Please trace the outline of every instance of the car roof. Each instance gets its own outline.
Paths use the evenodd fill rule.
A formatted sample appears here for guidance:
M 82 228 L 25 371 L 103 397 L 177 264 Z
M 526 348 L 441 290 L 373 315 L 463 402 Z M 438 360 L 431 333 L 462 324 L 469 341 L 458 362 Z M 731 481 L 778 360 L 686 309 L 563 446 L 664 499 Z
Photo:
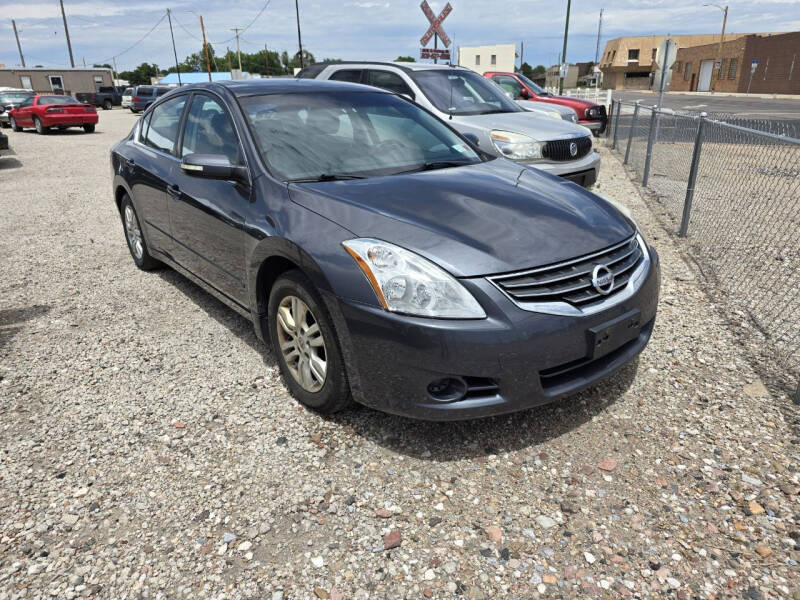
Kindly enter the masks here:
M 274 78 L 272 79 L 253 79 L 198 83 L 177 88 L 183 90 L 195 90 L 200 89 L 217 90 L 224 89 L 237 96 L 268 94 L 311 93 L 337 91 L 357 91 L 377 93 L 389 93 L 373 87 L 347 82 L 310 79 L 284 78 Z
M 456 65 L 425 63 L 407 62 L 355 61 L 342 61 L 340 62 L 328 62 L 316 63 L 300 71 L 297 76 L 299 78 L 313 78 L 328 66 L 335 66 L 339 65 L 352 66 L 387 66 L 394 67 L 407 72 L 430 70 L 457 69 L 462 70 L 470 70 L 463 67 Z

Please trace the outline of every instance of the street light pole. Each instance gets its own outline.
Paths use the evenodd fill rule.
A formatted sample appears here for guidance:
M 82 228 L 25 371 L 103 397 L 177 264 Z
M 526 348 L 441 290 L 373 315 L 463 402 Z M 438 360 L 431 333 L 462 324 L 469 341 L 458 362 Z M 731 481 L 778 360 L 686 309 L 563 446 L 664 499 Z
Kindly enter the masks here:
M 567 7 L 564 36 L 562 53 L 561 54 L 561 60 L 566 64 L 567 40 L 568 36 L 569 20 L 571 4 L 571 0 L 567 0 Z M 559 94 L 563 94 L 564 84 L 564 80 L 565 74 L 561 64 L 559 64 L 560 73 L 559 74 Z
M 302 46 L 300 26 L 299 11 L 299 5 L 298 0 L 295 0 L 296 8 L 296 14 L 297 28 L 298 38 L 299 54 L 301 69 L 304 68 L 304 59 Z
M 722 68 L 722 59 L 721 57 L 728 13 L 728 5 L 723 6 L 715 4 L 703 4 L 703 6 L 712 6 L 717 8 L 723 12 L 723 20 L 721 34 L 715 59 L 715 63 L 719 62 L 719 72 Z M 713 76 L 713 67 L 712 69 L 712 79 L 710 89 L 713 93 L 715 89 L 716 81 L 721 76 L 718 72 L 716 80 Z

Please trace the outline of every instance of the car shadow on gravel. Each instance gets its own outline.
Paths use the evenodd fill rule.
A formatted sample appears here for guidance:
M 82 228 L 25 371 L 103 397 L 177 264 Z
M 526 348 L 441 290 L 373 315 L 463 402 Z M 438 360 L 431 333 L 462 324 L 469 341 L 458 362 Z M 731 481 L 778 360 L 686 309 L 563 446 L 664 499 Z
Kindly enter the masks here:
M 238 338 L 246 343 L 261 356 L 266 366 L 277 367 L 277 363 L 268 344 L 261 342 L 256 335 L 251 321 L 242 316 L 193 282 L 171 268 L 164 268 L 156 272 L 159 277 L 180 291 L 195 304 L 204 310 L 207 314 L 225 327 Z
M 16 335 L 24 328 L 24 323 L 48 313 L 52 308 L 47 305 L 35 305 L 28 307 L 22 308 L 0 309 L 0 351 L 11 341 L 11 339 Z
M 0 156 L 0 170 L 7 170 L 19 168 L 23 166 L 22 162 L 15 158 L 7 156 Z
M 429 422 L 412 420 L 361 407 L 333 415 L 329 420 L 393 452 L 416 458 L 441 462 L 446 462 L 532 448 L 572 431 L 589 421 L 623 396 L 635 380 L 639 362 L 637 357 L 609 378 L 580 393 L 549 404 L 509 415 L 465 421 L 449 422 Z

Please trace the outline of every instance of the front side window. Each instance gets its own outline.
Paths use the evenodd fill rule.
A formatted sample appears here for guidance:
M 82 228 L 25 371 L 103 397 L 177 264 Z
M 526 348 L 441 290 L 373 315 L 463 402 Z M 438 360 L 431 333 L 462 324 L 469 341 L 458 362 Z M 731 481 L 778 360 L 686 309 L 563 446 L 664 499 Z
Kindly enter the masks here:
M 32 97 L 32 94 L 25 92 L 4 92 L 0 94 L 0 105 L 5 106 L 11 104 L 17 105 L 23 102 L 27 99 Z
M 497 75 L 491 78 L 505 91 L 512 95 L 515 98 L 521 97 L 522 93 L 522 86 L 515 78 L 508 76 Z
M 399 75 L 391 72 L 379 70 L 367 70 L 367 84 L 387 90 L 397 94 L 404 94 L 412 97 L 413 95 L 409 87 Z
M 166 153 L 173 153 L 179 130 L 181 117 L 186 103 L 186 96 L 183 95 L 160 104 L 153 109 L 144 143 L 148 146 Z
M 521 74 L 517 74 L 517 77 L 537 95 L 542 96 L 548 96 L 549 94 L 541 87 L 530 79 L 525 76 Z
M 306 181 L 329 177 L 364 177 L 390 175 L 424 169 L 428 165 L 473 164 L 481 161 L 480 157 L 454 132 L 437 118 L 416 106 L 390 94 L 366 92 L 335 92 L 323 94 L 281 94 L 244 97 L 240 101 L 262 157 L 272 173 L 283 181 Z
M 24 108 L 28 107 L 33 106 L 34 100 L 34 98 L 35 97 L 31 96 L 22 103 L 19 108 Z
M 361 83 L 361 70 L 355 69 L 344 69 L 334 72 L 330 77 L 331 80 L 351 82 L 354 83 Z
M 470 115 L 511 112 L 519 112 L 524 110 L 505 95 L 501 89 L 489 80 L 471 71 L 464 69 L 451 69 L 428 69 L 413 72 L 412 77 L 432 104 L 440 111 L 455 115 Z
M 214 154 L 226 156 L 232 165 L 241 165 L 239 142 L 232 121 L 219 102 L 210 96 L 202 95 L 196 95 L 193 99 L 187 116 L 182 145 L 182 156 L 193 154 Z

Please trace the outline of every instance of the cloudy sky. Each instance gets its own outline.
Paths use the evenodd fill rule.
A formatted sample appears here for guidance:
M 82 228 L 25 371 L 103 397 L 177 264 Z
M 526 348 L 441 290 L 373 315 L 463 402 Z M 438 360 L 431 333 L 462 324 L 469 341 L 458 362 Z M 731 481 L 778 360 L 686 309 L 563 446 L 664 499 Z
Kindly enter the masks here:
M 293 0 L 268 0 L 249 0 L 223 1 L 201 0 L 169 0 L 168 4 L 146 0 L 122 2 L 118 0 L 64 0 L 76 64 L 111 61 L 114 56 L 121 71 L 145 61 L 165 66 L 174 62 L 165 10 L 171 7 L 179 60 L 201 48 L 198 13 L 204 16 L 208 38 L 218 53 L 224 53 L 226 46 L 236 47 L 230 27 L 248 27 L 241 37 L 242 50 L 255 51 L 267 44 L 272 49 L 296 51 L 297 41 Z M 417 0 L 300 0 L 303 43 L 318 58 L 391 60 L 400 54 L 418 56 L 421 37 L 428 25 Z M 451 0 L 453 11 L 443 25 L 456 46 L 524 42 L 525 60 L 533 64 L 555 64 L 562 44 L 566 0 Z M 702 7 L 702 0 L 612 0 L 597 2 L 573 1 L 567 56 L 569 61 L 594 60 L 599 8 L 604 7 L 602 43 L 617 36 L 674 33 L 703 33 L 720 31 L 722 12 L 712 7 Z M 12 66 L 20 64 L 10 20 L 16 20 L 27 65 L 68 66 L 69 62 L 58 0 L 0 0 L 0 63 Z M 730 2 L 728 32 L 763 32 L 800 30 L 800 0 L 752 0 Z M 428 0 L 437 14 L 446 2 Z

